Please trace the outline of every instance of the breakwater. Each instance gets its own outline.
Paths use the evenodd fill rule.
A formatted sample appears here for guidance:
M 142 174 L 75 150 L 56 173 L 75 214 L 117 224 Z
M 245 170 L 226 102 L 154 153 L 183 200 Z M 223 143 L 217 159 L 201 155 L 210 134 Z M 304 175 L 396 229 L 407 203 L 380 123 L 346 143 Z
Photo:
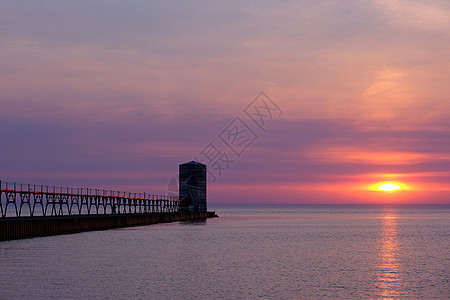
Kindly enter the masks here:
M 181 221 L 188 221 L 201 220 L 217 216 L 214 212 L 174 212 L 172 213 L 153 213 L 102 215 L 53 216 L 51 217 L 28 217 L 6 218 L 0 219 L 0 241 L 63 234 L 75 233 L 87 231 L 112 229 L 116 228 L 138 226 Z

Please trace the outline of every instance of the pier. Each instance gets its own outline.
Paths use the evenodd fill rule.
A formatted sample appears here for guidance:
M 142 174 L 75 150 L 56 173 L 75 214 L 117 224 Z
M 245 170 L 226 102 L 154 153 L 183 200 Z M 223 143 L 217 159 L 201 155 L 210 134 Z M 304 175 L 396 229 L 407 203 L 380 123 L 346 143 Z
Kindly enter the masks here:
M 206 211 L 206 166 L 196 161 L 180 165 L 180 196 L 155 195 L 151 194 L 123 192 L 108 190 L 37 185 L 0 181 L 0 241 L 14 239 L 106 229 L 181 221 L 198 220 L 215 217 L 215 213 Z

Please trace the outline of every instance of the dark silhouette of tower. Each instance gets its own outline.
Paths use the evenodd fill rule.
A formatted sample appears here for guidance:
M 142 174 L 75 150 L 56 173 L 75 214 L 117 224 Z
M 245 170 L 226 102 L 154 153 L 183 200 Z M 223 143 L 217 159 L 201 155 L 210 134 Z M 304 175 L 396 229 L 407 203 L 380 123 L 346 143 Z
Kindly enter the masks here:
M 195 211 L 205 212 L 207 211 L 206 192 L 206 186 L 207 178 L 206 165 L 195 161 L 192 161 L 187 163 L 181 164 L 179 166 L 179 196 L 181 201 L 180 204 L 180 211 Z

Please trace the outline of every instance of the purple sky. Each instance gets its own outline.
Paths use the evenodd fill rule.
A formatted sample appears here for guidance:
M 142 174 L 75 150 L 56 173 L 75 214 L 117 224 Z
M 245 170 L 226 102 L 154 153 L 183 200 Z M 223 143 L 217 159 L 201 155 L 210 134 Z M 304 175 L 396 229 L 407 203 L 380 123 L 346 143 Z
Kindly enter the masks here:
M 168 181 L 177 173 L 178 164 L 194 159 L 212 141 L 234 162 L 208 186 L 209 203 L 450 203 L 450 55 L 450 2 L 445 0 L 303 1 L 244 1 L 7 1 L 0 2 L 0 124 L 2 139 L 0 150 L 0 180 L 26 183 L 111 189 L 136 192 L 165 193 Z M 219 135 L 238 116 L 259 137 L 238 157 L 221 141 Z M 283 112 L 267 121 L 264 133 L 243 111 L 263 90 Z M 370 187 L 385 180 L 404 184 L 405 190 L 394 193 L 374 192 Z

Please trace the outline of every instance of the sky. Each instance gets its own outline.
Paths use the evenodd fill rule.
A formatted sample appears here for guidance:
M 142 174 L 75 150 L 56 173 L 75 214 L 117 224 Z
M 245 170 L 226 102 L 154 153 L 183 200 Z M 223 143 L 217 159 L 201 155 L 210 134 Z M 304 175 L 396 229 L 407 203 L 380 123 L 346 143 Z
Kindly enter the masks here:
M 179 164 L 195 159 L 208 164 L 208 202 L 216 204 L 373 203 L 450 204 L 450 2 L 446 0 L 298 1 L 101 1 L 5 1 L 0 2 L 0 180 L 10 182 L 105 189 L 160 194 L 172 191 Z M 390 193 L 374 190 L 375 184 L 388 181 L 400 183 L 403 190 Z

